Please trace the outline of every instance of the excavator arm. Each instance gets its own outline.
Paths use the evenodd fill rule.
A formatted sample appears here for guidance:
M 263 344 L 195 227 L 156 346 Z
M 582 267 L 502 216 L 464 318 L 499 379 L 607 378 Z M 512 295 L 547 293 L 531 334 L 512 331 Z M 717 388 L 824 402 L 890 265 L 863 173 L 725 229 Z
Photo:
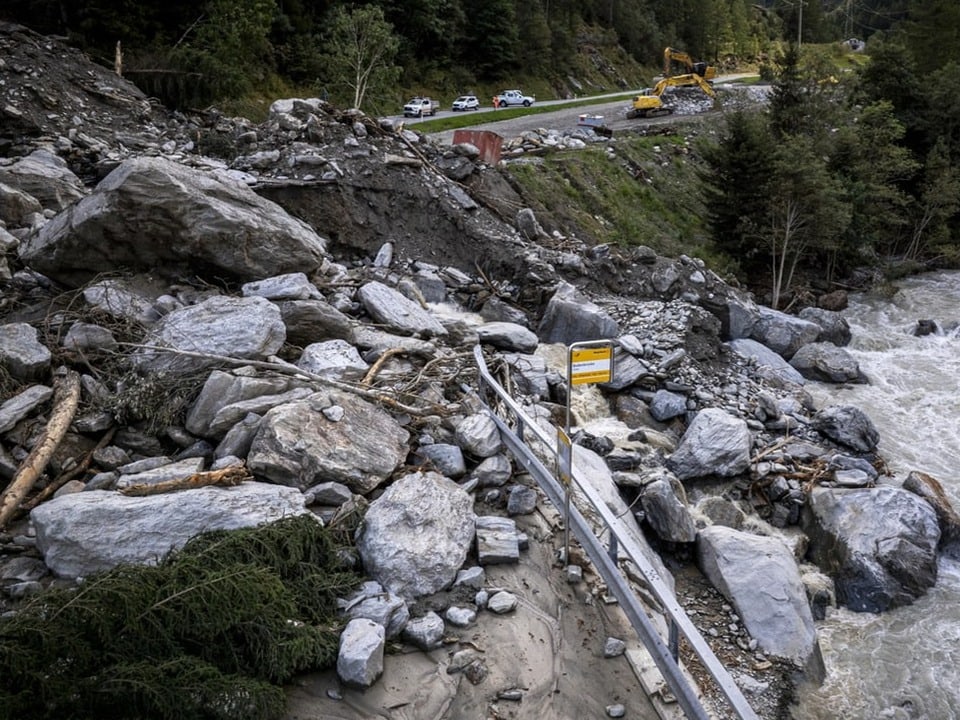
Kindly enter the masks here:
M 695 62 L 688 53 L 668 47 L 664 51 L 664 66 L 663 73 L 665 77 L 672 76 L 673 62 L 680 63 L 684 68 L 686 73 L 691 74 L 696 74 L 708 81 L 716 78 L 716 68 L 704 62 Z

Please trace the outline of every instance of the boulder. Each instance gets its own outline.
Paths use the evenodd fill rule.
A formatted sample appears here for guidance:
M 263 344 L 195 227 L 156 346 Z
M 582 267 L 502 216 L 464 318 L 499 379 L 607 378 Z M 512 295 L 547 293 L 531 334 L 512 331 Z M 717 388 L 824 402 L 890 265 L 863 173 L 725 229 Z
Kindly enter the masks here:
M 797 564 L 788 546 L 776 538 L 756 535 L 721 526 L 710 526 L 700 531 L 697 540 L 697 562 L 702 572 L 735 608 L 750 635 L 765 653 L 789 660 L 799 667 L 811 669 L 818 668 L 821 679 L 823 666 L 814 620 Z
M 357 547 L 367 574 L 392 592 L 409 601 L 445 589 L 454 581 L 472 546 L 475 534 L 475 520 L 472 497 L 454 482 L 434 472 L 408 474 L 396 481 L 379 497 L 370 504 L 363 522 L 357 532 Z
M 940 538 L 940 530 L 935 511 L 924 499 L 906 490 L 887 486 L 869 489 L 814 488 L 801 517 L 802 528 L 809 537 L 809 558 L 836 581 L 837 602 L 857 612 L 880 612 L 911 603 L 935 583 L 937 576 L 937 549 Z
M 196 276 L 252 281 L 292 272 L 312 272 L 320 267 L 326 252 L 325 241 L 308 226 L 270 201 L 259 196 L 244 184 L 232 183 L 161 157 L 141 157 L 125 161 L 98 184 L 94 192 L 61 212 L 21 246 L 21 259 L 29 266 L 66 285 L 76 287 L 89 281 L 104 271 L 104 258 L 109 258 L 108 266 L 153 272 L 165 277 Z
M 866 377 L 860 369 L 859 364 L 846 350 L 828 342 L 815 342 L 804 346 L 797 350 L 789 362 L 791 366 L 801 373 L 806 379 L 823 382 L 840 383 L 866 383 Z
M 867 453 L 875 450 L 879 442 L 879 433 L 870 418 L 860 409 L 852 406 L 829 406 L 822 409 L 815 414 L 811 422 L 811 426 L 831 440 L 860 452 Z
M 784 358 L 789 360 L 800 347 L 817 340 L 821 333 L 821 328 L 817 323 L 768 308 L 759 306 L 759 318 L 752 331 L 750 337 L 766 346 Z
M 198 534 L 206 531 L 245 528 L 308 512 L 301 493 L 295 489 L 255 482 L 246 482 L 234 487 L 205 487 L 179 492 L 131 498 L 115 492 L 100 490 L 63 495 L 41 504 L 31 512 L 30 519 L 35 529 L 37 546 L 50 570 L 58 576 L 70 578 L 85 577 L 123 563 L 154 564 Z
M 350 621 L 341 634 L 336 668 L 338 677 L 346 686 L 361 689 L 366 689 L 373 685 L 383 672 L 384 666 L 385 628 L 370 619 L 358 618 Z
M 719 408 L 707 408 L 697 413 L 684 434 L 676 450 L 667 458 L 666 465 L 680 480 L 713 475 L 727 477 L 743 473 L 749 468 L 752 437 L 745 421 Z
M 575 287 L 566 283 L 561 283 L 549 301 L 536 331 L 541 341 L 547 343 L 561 343 L 567 345 L 577 342 L 613 338 L 620 332 L 616 322 L 596 305 L 577 291 Z
M 257 476 L 276 483 L 305 489 L 322 481 L 340 482 L 359 494 L 366 494 L 384 482 L 404 461 L 408 452 L 409 433 L 390 415 L 379 407 L 350 393 L 335 391 L 319 391 L 306 398 L 274 407 L 265 414 L 253 439 L 247 459 L 248 468 Z
M 366 310 L 375 321 L 402 335 L 416 335 L 424 337 L 442 336 L 447 334 L 447 330 L 431 312 L 399 292 L 377 281 L 365 283 L 358 291 L 358 298 Z

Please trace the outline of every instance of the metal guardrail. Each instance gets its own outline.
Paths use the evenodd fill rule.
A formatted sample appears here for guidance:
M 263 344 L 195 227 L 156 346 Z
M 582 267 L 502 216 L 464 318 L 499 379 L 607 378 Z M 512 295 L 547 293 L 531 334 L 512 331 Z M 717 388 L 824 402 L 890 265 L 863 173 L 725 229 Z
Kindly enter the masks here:
M 575 466 L 571 478 L 607 528 L 610 539 L 609 547 L 605 548 L 580 510 L 570 502 L 568 523 L 575 536 L 617 600 L 687 717 L 693 720 L 709 720 L 709 716 L 680 667 L 678 657 L 679 635 L 683 636 L 718 686 L 740 720 L 759 720 L 732 678 L 693 624 L 658 571 L 646 558 L 636 540 L 590 484 L 578 482 Z M 560 483 L 526 444 L 524 436 L 528 430 L 556 455 L 556 440 L 530 419 L 519 405 L 490 374 L 480 346 L 475 346 L 474 353 L 480 376 L 479 395 L 497 426 L 506 445 L 515 458 L 537 482 L 555 507 L 564 510 L 567 494 Z M 647 615 L 646 611 L 617 565 L 618 548 L 640 571 L 651 593 L 660 604 L 669 622 L 669 642 L 665 642 Z M 498 415 L 486 401 L 484 390 L 494 393 L 513 414 L 514 428 Z

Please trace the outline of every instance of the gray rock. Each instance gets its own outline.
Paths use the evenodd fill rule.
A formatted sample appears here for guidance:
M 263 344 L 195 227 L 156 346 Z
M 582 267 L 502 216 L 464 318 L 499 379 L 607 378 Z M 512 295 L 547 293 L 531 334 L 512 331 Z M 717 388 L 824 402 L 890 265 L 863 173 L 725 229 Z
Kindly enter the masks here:
M 373 621 L 361 618 L 350 620 L 340 637 L 339 649 L 337 661 L 337 675 L 346 686 L 365 689 L 373 685 L 383 672 L 385 641 L 385 629 Z
M 759 318 L 751 334 L 751 338 L 760 342 L 784 358 L 789 360 L 799 348 L 817 340 L 821 332 L 821 327 L 816 323 L 769 308 L 759 306 Z
M 454 587 L 463 586 L 478 589 L 483 587 L 485 580 L 485 572 L 483 568 L 479 566 L 474 566 L 469 568 L 465 568 L 459 571 L 453 584 Z
M 53 389 L 44 385 L 31 385 L 6 401 L 0 406 L 0 434 L 6 433 L 13 428 L 22 420 L 32 414 L 41 406 L 51 399 L 53 395 Z
M 456 484 L 436 473 L 413 473 L 405 476 L 396 481 L 379 497 L 371 503 L 357 534 L 357 545 L 366 572 L 388 589 L 406 599 L 413 599 L 436 592 L 449 586 L 466 559 L 476 533 L 472 498 Z
M 301 272 L 294 272 L 245 283 L 241 286 L 241 293 L 243 297 L 260 296 L 272 301 L 322 299 L 322 295 L 314 284 L 310 282 L 305 273 Z
M 476 622 L 477 613 L 475 609 L 455 606 L 448 608 L 445 614 L 446 621 L 455 626 L 462 628 L 468 627 Z
M 712 475 L 733 476 L 745 472 L 749 466 L 752 441 L 746 422 L 718 408 L 707 408 L 697 413 L 681 440 L 675 452 L 667 458 L 667 467 L 681 480 Z
M 838 312 L 816 307 L 808 307 L 801 310 L 797 315 L 802 319 L 816 323 L 822 329 L 816 342 L 827 342 L 839 347 L 843 347 L 849 344 L 852 336 L 848 321 Z
M 189 356 L 161 350 L 141 350 L 132 356 L 137 366 L 149 372 L 179 374 L 199 371 L 218 362 L 204 355 L 228 356 L 241 359 L 264 360 L 278 351 L 285 341 L 285 330 L 278 308 L 271 302 L 260 297 L 240 298 L 215 296 L 195 305 L 171 312 L 153 326 L 144 341 L 144 345 L 200 354 Z
M 463 453 L 459 446 L 445 443 L 434 443 L 419 446 L 414 454 L 415 461 L 419 463 L 425 463 L 446 477 L 456 479 L 467 473 L 466 464 Z
M 569 345 L 575 342 L 615 338 L 619 332 L 619 326 L 610 316 L 576 290 L 572 285 L 561 283 L 548 303 L 537 330 L 538 335 L 543 343 L 561 343 Z
M 487 609 L 494 614 L 505 614 L 514 611 L 519 603 L 517 596 L 512 593 L 505 591 L 500 591 L 491 595 L 487 602 Z
M 940 529 L 935 511 L 928 502 L 909 491 L 887 485 L 871 489 L 851 489 L 814 488 L 802 515 L 802 528 L 810 540 L 809 557 L 835 580 L 838 602 L 857 612 L 880 612 L 911 603 L 936 582 L 938 572 L 937 557 Z
M 605 641 L 604 645 L 603 656 L 606 658 L 618 657 L 622 655 L 626 652 L 626 643 L 621 639 L 612 637 L 608 637 Z
M 339 481 L 358 494 L 366 494 L 378 486 L 402 464 L 408 453 L 409 433 L 390 415 L 379 407 L 352 394 L 338 391 L 319 391 L 306 398 L 274 407 L 265 414 L 251 445 L 247 460 L 251 472 L 273 482 L 305 489 L 321 481 Z M 323 411 L 333 405 L 343 409 L 343 418 L 332 422 Z
M 822 666 L 815 625 L 797 565 L 788 546 L 776 538 L 754 535 L 725 527 L 713 526 L 700 531 L 697 541 L 697 559 L 699 567 L 712 584 L 731 602 L 751 636 L 765 653 L 789 660 L 801 668 Z
M 407 623 L 402 632 L 403 639 L 411 643 L 422 650 L 427 651 L 441 647 L 445 629 L 445 624 L 442 618 L 433 611 L 429 611 L 423 617 L 411 619 Z
M 836 442 L 859 452 L 871 452 L 875 450 L 879 442 L 879 433 L 873 423 L 863 411 L 853 406 L 829 406 L 817 412 L 810 423 L 812 427 L 827 437 Z
M 121 467 L 121 474 L 115 486 L 120 489 L 138 485 L 154 485 L 162 482 L 184 478 L 203 470 L 204 462 L 202 458 L 188 458 L 173 463 L 169 463 L 153 468 L 131 473 L 125 473 Z
M 110 257 L 111 266 L 156 272 L 169 277 L 194 276 L 200 271 L 212 277 L 225 276 L 246 282 L 297 271 L 310 272 L 320 267 L 325 253 L 325 241 L 304 223 L 241 183 L 221 181 L 214 176 L 160 157 L 141 157 L 125 161 L 99 184 L 94 192 L 57 215 L 21 246 L 21 257 L 27 265 L 68 286 L 81 286 L 103 271 L 103 257 Z
M 113 317 L 146 325 L 152 325 L 162 316 L 155 308 L 152 301 L 132 285 L 131 281 L 120 279 L 109 279 L 100 282 L 91 284 L 84 288 L 83 293 L 84 300 L 93 307 Z
M 489 322 L 476 328 L 480 343 L 491 345 L 501 350 L 531 353 L 537 348 L 539 341 L 535 333 L 521 325 L 508 322 Z
M 88 576 L 123 563 L 154 564 L 198 534 L 212 530 L 245 528 L 309 512 L 304 506 L 302 493 L 294 489 L 254 482 L 246 482 L 234 487 L 205 487 L 177 493 L 138 497 L 130 497 L 102 490 L 70 494 L 47 501 L 33 510 L 30 517 L 36 531 L 37 546 L 50 570 L 58 576 L 72 578 Z
M 241 457 L 245 458 L 248 454 L 260 425 L 261 415 L 250 411 L 238 422 L 232 425 L 215 448 L 213 455 L 218 460 L 226 457 Z
M 326 301 L 317 299 L 279 301 L 276 303 L 281 313 L 282 320 L 286 328 L 287 341 L 298 346 L 305 347 L 313 343 L 331 339 L 351 340 L 355 323 L 351 318 L 338 310 Z
M 481 458 L 488 458 L 498 453 L 502 448 L 502 442 L 497 426 L 487 412 L 472 414 L 464 419 L 456 426 L 455 434 L 457 442 L 464 452 L 474 457 Z
M 346 606 L 345 616 L 350 619 L 365 618 L 373 621 L 385 628 L 385 636 L 389 639 L 399 636 L 410 616 L 406 602 L 400 597 L 386 590 L 377 582 L 368 581 L 362 584 L 361 588 L 346 601 Z
M 821 382 L 844 383 L 861 383 L 866 382 L 866 377 L 862 372 L 858 363 L 846 350 L 831 343 L 815 342 L 804 346 L 797 350 L 790 361 L 790 365 L 796 369 L 807 379 Z
M 780 355 L 756 340 L 745 338 L 732 340 L 726 344 L 729 348 L 745 359 L 753 361 L 759 376 L 770 379 L 776 379 L 800 385 L 804 385 L 806 381 L 801 373 L 792 366 Z
M 334 339 L 321 342 L 313 343 L 305 347 L 296 363 L 297 367 L 311 373 L 344 381 L 359 380 L 368 371 L 370 366 L 362 359 L 354 346 L 342 339 Z
M 26 191 L 8 184 L 0 180 L 0 221 L 11 228 L 28 226 L 30 216 L 40 213 L 42 209 L 40 202 Z
M 510 490 L 507 501 L 507 512 L 508 516 L 525 515 L 530 514 L 536 510 L 537 500 L 537 493 L 533 488 L 522 485 L 515 485 Z
M 664 422 L 671 419 L 685 414 L 687 409 L 687 400 L 685 396 L 665 390 L 661 389 L 656 391 L 649 403 L 649 408 L 651 416 L 656 420 L 660 422 Z
M 478 487 L 482 488 L 489 487 L 500 487 L 506 484 L 512 476 L 513 472 L 510 460 L 504 453 L 498 453 L 485 459 L 476 466 L 470 474 L 471 478 L 476 479 Z
M 13 378 L 22 382 L 30 382 L 48 378 L 51 366 L 51 354 L 48 348 L 38 341 L 37 329 L 26 323 L 8 323 L 0 326 L 0 367 L 4 368 Z
M 71 326 L 62 342 L 62 346 L 68 350 L 78 351 L 88 355 L 104 352 L 115 352 L 119 346 L 112 332 L 107 328 L 92 323 L 76 322 Z
M 407 335 L 420 335 L 426 337 L 447 335 L 447 331 L 432 313 L 407 298 L 399 292 L 377 281 L 364 284 L 358 291 L 358 296 L 364 307 L 374 320 L 394 331 Z
M 476 518 L 476 537 L 478 562 L 482 566 L 497 564 L 506 564 L 519 562 L 519 546 L 515 520 L 498 516 L 482 516 Z
M 641 501 L 647 520 L 658 537 L 668 542 L 689 543 L 696 539 L 696 527 L 685 501 L 685 494 L 679 481 L 668 473 L 662 473 L 661 477 L 643 486 Z
M 69 168 L 65 160 L 47 149 L 36 149 L 27 156 L 19 158 L 10 164 L 0 166 L 0 183 L 13 187 L 37 201 L 44 209 L 58 211 L 65 209 L 84 197 L 86 193 L 82 182 Z M 34 212 L 24 205 L 23 211 Z M 34 206 L 28 203 L 30 209 Z M 25 219 L 22 215 L 20 221 Z

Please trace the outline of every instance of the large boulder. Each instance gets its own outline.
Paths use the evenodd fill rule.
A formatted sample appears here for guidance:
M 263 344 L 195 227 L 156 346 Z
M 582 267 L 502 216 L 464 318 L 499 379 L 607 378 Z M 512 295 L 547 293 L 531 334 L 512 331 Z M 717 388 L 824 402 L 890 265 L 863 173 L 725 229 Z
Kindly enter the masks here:
M 676 450 L 667 459 L 667 467 L 681 480 L 712 475 L 724 477 L 739 475 L 749 468 L 752 437 L 746 422 L 719 408 L 707 408 L 697 413 L 681 440 Z
M 844 349 L 828 342 L 815 342 L 804 346 L 797 350 L 790 361 L 790 365 L 802 374 L 807 379 L 816 381 L 838 383 L 866 383 L 866 377 L 861 370 L 858 362 Z
M 835 442 L 863 453 L 874 452 L 879 442 L 879 433 L 870 418 L 861 410 L 853 406 L 841 406 L 833 405 L 822 409 L 816 413 L 811 423 L 812 427 Z
M 20 251 L 24 264 L 66 285 L 81 286 L 102 272 L 106 266 L 154 272 L 164 277 L 195 276 L 252 281 L 296 271 L 313 272 L 320 267 L 326 252 L 325 243 L 310 227 L 240 183 L 232 183 L 161 157 L 144 157 L 127 160 L 107 176 L 88 197 L 83 198 L 49 221 L 38 233 L 27 238 Z
M 710 526 L 700 531 L 697 540 L 698 565 L 709 580 L 735 607 L 747 630 L 765 653 L 789 660 L 801 667 L 822 669 L 822 662 L 812 613 L 798 567 L 788 546 L 777 538 L 760 536 L 721 526 Z
M 36 149 L 28 156 L 20 158 L 8 165 L 0 165 L 0 182 L 16 189 L 32 197 L 46 210 L 61 211 L 86 196 L 86 192 L 81 181 L 69 168 L 65 160 L 47 149 Z
M 154 564 L 198 534 L 208 531 L 246 528 L 308 512 L 302 494 L 295 489 L 254 482 L 246 482 L 234 487 L 206 487 L 175 493 L 130 497 L 114 492 L 98 490 L 67 494 L 45 502 L 33 510 L 30 517 L 36 532 L 37 546 L 50 570 L 58 576 L 70 578 L 85 577 L 123 563 Z
M 562 343 L 568 345 L 578 342 L 614 338 L 619 332 L 618 324 L 604 311 L 577 291 L 575 287 L 566 283 L 561 283 L 548 303 L 537 330 L 538 335 L 543 343 Z
M 802 515 L 802 528 L 809 537 L 809 557 L 823 570 L 832 576 L 835 582 L 838 602 L 855 611 L 879 612 L 911 603 L 935 583 L 938 571 L 937 556 L 940 531 L 935 510 L 924 499 L 906 490 L 883 485 L 873 489 L 814 488 Z
M 252 442 L 247 458 L 247 466 L 256 475 L 276 483 L 305 489 L 322 481 L 341 482 L 356 493 L 365 494 L 376 488 L 402 464 L 408 453 L 409 433 L 381 408 L 350 393 L 338 391 L 320 391 L 304 399 L 276 406 L 266 413 Z
M 202 370 L 219 362 L 214 356 L 228 356 L 242 359 L 263 360 L 279 351 L 285 340 L 285 329 L 279 309 L 268 300 L 258 297 L 241 298 L 222 296 L 214 296 L 198 304 L 175 310 L 166 315 L 151 328 L 143 343 L 148 347 L 133 356 L 135 364 L 143 370 L 154 373 L 182 373 Z M 171 353 L 158 348 L 169 348 Z
M 799 348 L 818 339 L 822 331 L 821 327 L 817 323 L 794 316 L 767 307 L 759 306 L 759 318 L 752 330 L 750 337 L 760 342 L 786 359 L 789 360 Z
M 398 480 L 371 504 L 357 533 L 357 546 L 366 572 L 392 592 L 408 600 L 432 594 L 451 585 L 473 545 L 476 519 L 471 496 L 454 482 L 434 472 L 408 474 Z

